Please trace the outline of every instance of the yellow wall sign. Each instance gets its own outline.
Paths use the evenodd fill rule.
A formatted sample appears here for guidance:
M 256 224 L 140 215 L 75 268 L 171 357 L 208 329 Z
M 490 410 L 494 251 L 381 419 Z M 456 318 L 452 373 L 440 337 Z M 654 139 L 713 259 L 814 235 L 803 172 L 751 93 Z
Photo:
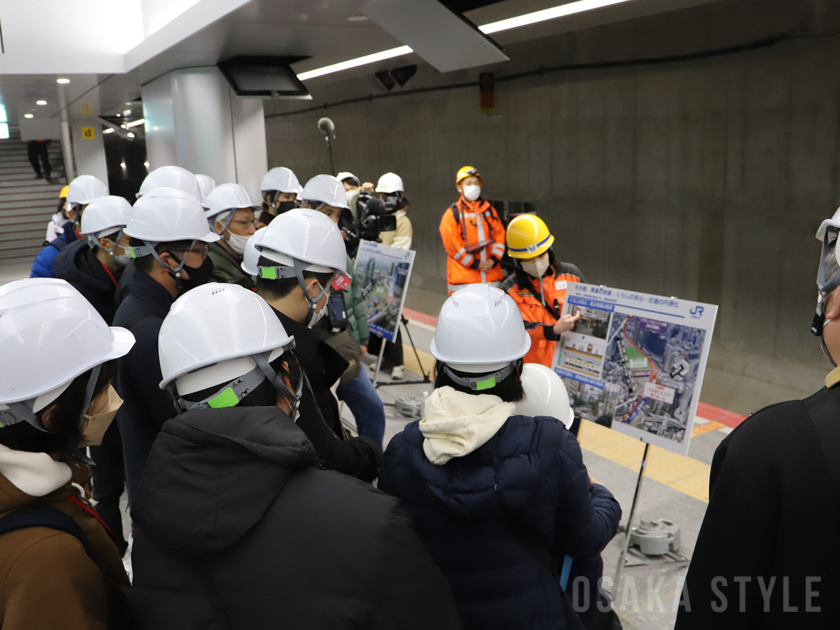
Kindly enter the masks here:
M 92 103 L 88 101 L 79 101 L 79 114 L 83 116 L 89 115 L 93 115 Z
M 91 140 L 95 138 L 95 131 L 94 127 L 82 127 L 81 130 L 82 138 L 86 140 Z

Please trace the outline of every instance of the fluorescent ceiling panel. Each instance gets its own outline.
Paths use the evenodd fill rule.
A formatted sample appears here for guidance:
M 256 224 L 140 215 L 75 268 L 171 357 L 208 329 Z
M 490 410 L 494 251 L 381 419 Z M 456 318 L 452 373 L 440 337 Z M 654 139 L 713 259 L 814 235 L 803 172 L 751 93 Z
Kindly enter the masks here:
M 361 7 L 360 11 L 397 39 L 407 45 L 427 62 L 442 73 L 510 60 L 493 41 L 481 33 L 472 23 L 443 6 L 438 0 L 376 0 Z

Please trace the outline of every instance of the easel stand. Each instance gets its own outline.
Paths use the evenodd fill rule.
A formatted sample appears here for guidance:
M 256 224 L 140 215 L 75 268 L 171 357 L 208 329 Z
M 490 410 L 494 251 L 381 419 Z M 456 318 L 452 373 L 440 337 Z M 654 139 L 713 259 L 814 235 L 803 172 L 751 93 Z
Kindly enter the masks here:
M 630 536 L 632 524 L 634 518 L 643 478 L 648 453 L 650 445 L 646 442 L 634 495 L 626 527 L 625 538 L 620 556 L 617 565 L 612 589 L 613 600 L 618 592 L 620 576 L 626 564 L 626 560 L 630 541 Z
M 381 386 L 400 385 L 423 383 L 431 383 L 430 376 L 425 370 L 421 361 L 419 354 L 408 327 L 409 320 L 405 316 L 401 314 L 401 323 L 406 334 L 409 340 L 422 374 L 423 380 L 413 380 L 409 381 L 405 380 L 388 381 L 380 383 L 377 382 L 385 350 L 386 340 L 382 339 L 381 347 L 376 366 L 373 382 L 375 389 Z

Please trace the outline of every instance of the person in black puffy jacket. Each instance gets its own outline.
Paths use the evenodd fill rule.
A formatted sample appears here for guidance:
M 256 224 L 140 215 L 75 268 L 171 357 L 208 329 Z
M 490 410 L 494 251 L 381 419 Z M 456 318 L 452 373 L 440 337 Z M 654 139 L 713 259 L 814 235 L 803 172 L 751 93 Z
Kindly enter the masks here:
M 162 386 L 169 386 L 183 413 L 165 423 L 154 445 L 132 509 L 135 528 L 133 553 L 134 585 L 130 597 L 138 630 L 196 630 L 210 628 L 324 630 L 354 628 L 365 630 L 459 630 L 458 616 L 448 585 L 416 535 L 406 509 L 397 500 L 352 477 L 320 468 L 313 445 L 297 423 L 303 376 L 291 350 L 294 342 L 263 298 L 236 284 L 212 284 L 197 287 L 176 301 L 162 325 L 160 335 Z
M 616 534 L 621 508 L 606 489 L 591 483 L 576 438 L 556 418 L 516 415 L 514 403 L 522 399 L 522 359 L 531 345 L 515 303 L 504 292 L 486 285 L 474 285 L 455 293 L 443 306 L 431 349 L 438 362 L 434 393 L 427 399 L 425 419 L 409 425 L 389 443 L 378 487 L 402 500 L 408 507 L 420 537 L 450 583 L 463 627 L 467 630 L 556 629 L 584 627 L 565 593 L 561 590 L 559 567 L 565 555 L 586 560 L 598 554 Z

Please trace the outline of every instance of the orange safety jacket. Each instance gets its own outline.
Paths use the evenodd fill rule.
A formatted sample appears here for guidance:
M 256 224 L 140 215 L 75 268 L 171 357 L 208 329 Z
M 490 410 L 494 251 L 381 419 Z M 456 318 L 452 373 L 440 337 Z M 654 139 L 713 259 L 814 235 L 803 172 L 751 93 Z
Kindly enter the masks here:
M 559 319 L 564 305 L 567 286 L 572 282 L 586 282 L 577 266 L 567 263 L 556 263 L 557 268 L 551 268 L 542 279 L 542 295 L 538 279 L 528 276 L 530 287 L 524 288 L 519 285 L 516 275 L 510 276 L 501 287 L 516 303 L 522 315 L 525 326 L 532 340 L 531 348 L 523 359 L 525 363 L 538 363 L 551 368 L 556 344 L 559 337 L 554 332 L 553 327 Z M 545 304 L 541 301 L 544 296 Z
M 480 198 L 473 202 L 468 201 L 462 196 L 444 212 L 439 229 L 444 246 L 447 252 L 447 279 L 449 295 L 470 284 L 483 283 L 498 287 L 503 277 L 501 261 L 505 251 L 505 229 L 495 209 L 486 201 Z M 488 271 L 478 270 L 479 263 L 490 260 L 494 261 L 494 266 Z

